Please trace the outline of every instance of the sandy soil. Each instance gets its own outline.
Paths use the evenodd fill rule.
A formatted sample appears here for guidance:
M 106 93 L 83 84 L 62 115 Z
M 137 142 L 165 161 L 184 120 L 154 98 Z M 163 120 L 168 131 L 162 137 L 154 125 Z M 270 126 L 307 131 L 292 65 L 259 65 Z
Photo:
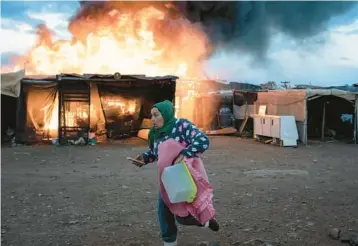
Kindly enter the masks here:
M 9 148 L 2 148 L 2 208 L 2 245 L 161 245 L 156 214 L 157 190 L 156 165 L 154 164 L 139 169 L 128 163 L 125 157 L 134 155 L 146 149 L 145 142 L 137 139 L 104 145 L 80 147 L 32 146 Z M 215 188 L 215 203 L 222 228 L 221 232 L 216 233 L 200 228 L 180 227 L 179 245 L 208 245 L 216 242 L 222 245 L 239 245 L 253 239 L 261 239 L 265 241 L 278 242 L 282 245 L 313 245 L 332 246 L 341 244 L 329 238 L 327 232 L 332 227 L 337 227 L 345 230 L 358 229 L 358 146 L 337 143 L 312 145 L 308 147 L 290 148 L 283 148 L 231 137 L 214 137 L 212 141 L 212 148 L 205 154 L 204 159 L 210 179 Z

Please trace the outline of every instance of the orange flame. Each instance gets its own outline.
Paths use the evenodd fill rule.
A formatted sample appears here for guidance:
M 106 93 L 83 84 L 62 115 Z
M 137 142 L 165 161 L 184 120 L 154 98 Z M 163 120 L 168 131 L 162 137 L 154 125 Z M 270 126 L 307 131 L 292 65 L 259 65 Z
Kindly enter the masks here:
M 183 18 L 170 18 L 164 10 L 153 7 L 147 7 L 142 9 L 122 12 L 114 9 L 98 17 L 94 20 L 89 18 L 76 20 L 70 25 L 74 37 L 72 41 L 54 41 L 50 30 L 42 24 L 38 30 L 39 39 L 37 44 L 26 56 L 18 58 L 11 70 L 20 69 L 26 62 L 26 74 L 53 75 L 63 73 L 90 73 L 111 74 L 118 72 L 125 74 L 144 74 L 150 76 L 175 75 L 180 76 L 198 76 L 199 60 L 208 54 L 208 41 L 206 36 L 200 28 Z
M 121 101 L 123 100 L 110 100 L 112 101 L 107 101 L 107 105 L 110 106 L 114 106 L 118 107 L 118 105 L 121 109 L 121 112 L 118 113 L 125 114 L 133 114 L 135 111 L 136 110 L 136 106 L 135 101 L 131 100 Z

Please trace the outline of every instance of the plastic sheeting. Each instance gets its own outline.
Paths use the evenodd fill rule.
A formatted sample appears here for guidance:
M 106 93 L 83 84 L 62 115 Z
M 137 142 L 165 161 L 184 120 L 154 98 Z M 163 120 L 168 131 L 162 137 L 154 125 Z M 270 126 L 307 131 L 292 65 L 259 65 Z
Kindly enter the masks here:
M 309 90 L 288 90 L 278 91 L 258 92 L 258 99 L 256 103 L 256 109 L 258 109 L 260 105 L 267 105 L 267 110 L 266 114 L 273 115 L 294 115 L 297 122 L 297 127 L 299 132 L 300 140 L 307 144 L 307 123 L 306 118 L 308 113 L 307 110 L 307 101 L 316 99 L 323 96 L 334 96 L 338 97 L 343 98 L 349 101 L 355 101 L 356 93 L 352 92 L 344 91 L 336 89 L 311 89 Z
M 297 121 L 305 122 L 306 118 L 306 100 L 311 100 L 323 96 L 328 96 L 330 95 L 343 98 L 349 101 L 355 101 L 355 92 L 344 91 L 336 89 L 313 89 L 311 90 L 290 90 L 276 91 L 258 92 L 258 96 L 257 105 L 267 105 L 267 114 L 274 115 L 294 115 Z
M 205 129 L 212 129 L 212 128 L 216 129 L 216 126 L 213 126 L 213 124 L 217 124 L 217 115 L 219 107 L 221 101 L 221 97 L 217 95 L 209 95 L 211 96 L 189 97 L 177 97 L 176 99 L 175 106 L 177 110 L 176 117 L 180 118 L 184 118 L 194 123 L 197 127 Z
M 142 98 L 138 92 L 132 91 L 110 86 L 100 85 L 102 86 L 98 86 L 100 100 L 103 111 L 106 124 L 107 131 L 109 136 L 112 137 L 124 135 L 129 135 L 135 130 L 139 129 L 140 122 L 138 120 L 140 116 L 141 107 L 142 103 Z
M 260 105 L 267 105 L 267 110 L 266 114 L 271 115 L 291 115 L 295 116 L 296 121 L 301 121 L 301 122 L 305 121 L 306 117 L 306 90 L 288 90 L 286 91 L 278 91 L 258 92 L 258 99 L 256 103 L 258 109 Z
M 105 124 L 105 119 L 102 108 L 98 90 L 97 84 L 93 83 L 91 85 L 91 95 L 90 118 L 90 127 L 93 128 L 97 129 L 100 126 L 104 126 Z
M 333 96 L 340 97 L 349 101 L 355 101 L 355 96 L 357 92 L 343 91 L 344 90 L 334 89 L 313 89 L 311 91 L 310 89 L 306 90 L 307 99 L 309 100 L 313 98 L 323 96 L 327 96 L 331 95 Z
M 28 137 L 35 139 L 39 138 L 40 140 L 44 139 L 48 139 L 57 138 L 58 130 L 58 93 L 56 85 L 46 86 L 39 86 L 33 85 L 27 88 L 27 93 L 26 106 L 27 104 L 26 128 L 28 133 Z
M 2 94 L 13 97 L 19 97 L 21 90 L 21 81 L 22 79 L 25 75 L 25 70 L 21 70 L 16 72 L 11 73 L 7 73 L 1 74 L 1 94 Z
M 247 116 L 251 116 L 255 114 L 256 114 L 256 106 L 255 102 L 257 101 L 257 92 L 256 92 L 235 91 L 234 92 L 234 96 L 233 113 L 236 119 L 241 120 L 245 119 Z
M 71 127 L 71 133 L 76 134 L 76 129 L 82 126 L 90 127 L 90 131 L 103 139 L 108 135 L 110 137 L 122 137 L 133 134 L 140 129 L 141 121 L 145 118 L 150 118 L 150 111 L 154 103 L 165 100 L 173 100 L 175 90 L 175 86 L 169 83 L 141 81 L 132 84 L 130 83 L 125 84 L 117 82 L 100 81 L 98 82 L 91 82 L 90 105 L 86 102 L 64 102 L 64 107 L 65 117 L 60 117 L 61 125 Z M 51 79 L 45 80 L 39 80 L 23 79 L 21 96 L 18 99 L 18 107 L 16 128 L 19 142 L 29 142 L 57 138 L 58 134 L 59 124 L 58 83 L 64 83 L 65 86 L 68 81 L 55 81 Z M 154 78 L 146 78 L 146 80 L 154 80 Z

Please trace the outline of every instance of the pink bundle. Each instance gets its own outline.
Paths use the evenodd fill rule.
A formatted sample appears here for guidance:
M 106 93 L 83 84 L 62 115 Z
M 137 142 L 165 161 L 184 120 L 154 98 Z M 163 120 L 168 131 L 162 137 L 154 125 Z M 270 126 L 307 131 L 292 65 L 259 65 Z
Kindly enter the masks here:
M 213 195 L 213 187 L 209 184 L 207 175 L 201 158 L 184 158 L 184 159 L 197 187 L 197 195 L 195 199 L 192 203 L 178 203 L 172 204 L 169 200 L 166 192 L 161 180 L 161 176 L 164 169 L 172 164 L 175 159 L 186 146 L 179 143 L 173 139 L 170 139 L 160 144 L 158 151 L 158 176 L 162 198 L 165 203 L 173 214 L 180 217 L 184 217 L 191 215 L 198 221 L 203 224 L 213 218 L 216 214 L 212 201 Z

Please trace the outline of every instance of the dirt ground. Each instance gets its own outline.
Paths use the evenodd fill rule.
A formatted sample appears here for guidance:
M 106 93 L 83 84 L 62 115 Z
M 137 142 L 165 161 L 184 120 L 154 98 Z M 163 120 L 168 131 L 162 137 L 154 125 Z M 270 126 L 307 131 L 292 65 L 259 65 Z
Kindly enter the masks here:
M 136 139 L 104 145 L 79 147 L 75 146 L 30 146 L 10 148 L 2 148 L 2 178 L 1 182 L 2 216 L 2 245 L 161 245 L 156 214 L 156 206 L 158 193 L 156 163 L 138 169 L 127 162 L 126 156 L 133 156 L 146 149 L 146 142 Z M 349 231 L 358 229 L 358 146 L 335 143 L 317 144 L 295 148 L 283 148 L 231 137 L 213 137 L 211 149 L 203 156 L 211 183 L 215 188 L 215 203 L 222 231 L 215 233 L 201 228 L 187 227 L 180 227 L 179 245 L 208 245 L 216 242 L 220 245 L 240 245 L 248 240 L 257 239 L 293 246 L 312 245 L 332 246 L 341 244 L 329 238 L 327 231 L 334 226 Z

